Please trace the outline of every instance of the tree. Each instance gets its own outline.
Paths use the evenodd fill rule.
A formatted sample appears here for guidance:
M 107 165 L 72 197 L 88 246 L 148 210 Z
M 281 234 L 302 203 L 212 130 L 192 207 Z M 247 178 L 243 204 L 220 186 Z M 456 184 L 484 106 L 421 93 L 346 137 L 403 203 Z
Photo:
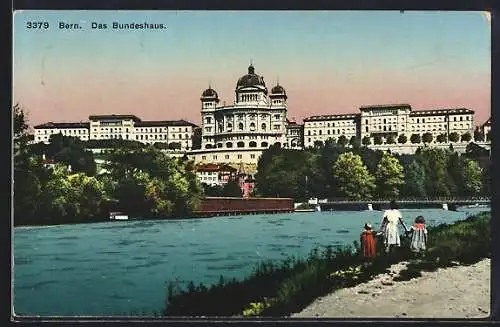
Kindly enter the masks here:
M 461 137 L 461 141 L 464 142 L 470 142 L 472 138 L 471 134 L 468 132 L 464 133 Z
M 476 196 L 480 194 L 482 189 L 482 180 L 483 174 L 482 170 L 477 162 L 473 160 L 469 159 L 464 159 L 463 163 L 462 176 L 464 190 L 468 196 Z
M 440 134 L 439 134 L 436 139 L 438 141 L 436 142 L 442 143 L 446 143 L 447 141 L 447 135 L 444 133 Z
M 362 144 L 365 146 L 367 146 L 371 144 L 371 138 L 368 136 L 364 136 L 362 140 Z
M 478 127 L 474 130 L 474 140 L 477 142 L 482 142 L 484 139 L 484 135 L 482 130 Z
M 418 158 L 425 168 L 426 178 L 426 192 L 428 196 L 449 196 L 450 192 L 447 186 L 446 177 L 447 179 L 447 155 L 448 151 L 436 148 L 425 148 L 421 150 Z
M 398 139 L 398 143 L 402 144 L 406 144 L 408 140 L 407 136 L 404 134 L 400 134 L 402 135 L 399 135 Z
M 360 156 L 351 152 L 347 152 L 340 155 L 334 164 L 332 170 L 334 178 L 338 179 L 339 190 L 342 195 L 350 199 L 358 200 L 371 198 L 375 186 L 374 182 L 374 178 L 369 172 L 367 168 L 364 164 Z
M 412 134 L 410 138 L 410 140 L 412 144 L 416 144 L 421 143 L 421 136 L 418 134 Z
M 381 145 L 383 142 L 383 140 L 381 136 L 379 135 L 375 135 L 374 138 L 374 144 L 377 145 Z
M 227 184 L 225 184 L 222 190 L 221 194 L 222 196 L 231 197 L 242 197 L 243 193 L 241 188 L 237 180 L 234 179 L 230 179 Z
M 395 144 L 396 142 L 395 136 L 392 134 L 388 136 L 386 140 L 386 143 L 389 144 Z
M 488 131 L 486 135 L 486 140 L 489 142 L 491 142 L 491 131 Z
M 458 142 L 460 138 L 458 133 L 454 132 L 453 132 L 449 134 L 449 140 L 450 142 L 454 142 L 454 143 Z
M 314 141 L 313 147 L 316 149 L 318 149 L 322 148 L 324 144 L 323 145 L 323 141 L 319 140 L 315 140 L 317 141 Z
M 201 149 L 202 137 L 202 129 L 199 127 L 195 128 L 194 127 L 192 138 L 192 149 Z
M 352 136 L 349 141 L 349 144 L 354 148 L 359 148 L 361 146 L 361 142 L 360 138 L 356 136 Z
M 433 137 L 432 133 L 428 132 L 427 132 L 423 134 L 422 139 L 423 142 L 428 144 L 431 143 L 434 137 Z
M 375 174 L 378 193 L 381 196 L 387 198 L 394 198 L 400 195 L 400 188 L 404 183 L 404 171 L 403 167 L 398 159 L 388 153 L 384 153 L 377 167 L 377 170 Z
M 341 135 L 341 137 L 340 135 L 337 141 L 337 144 L 342 147 L 344 147 L 348 144 L 348 140 L 345 135 Z
M 426 177 L 425 168 L 420 164 L 418 160 L 413 160 L 408 167 L 406 171 L 405 177 L 404 194 L 408 196 L 417 197 L 426 197 L 426 190 L 425 185 Z
M 168 144 L 168 149 L 175 150 L 179 150 L 181 149 L 181 145 L 180 142 L 172 142 Z

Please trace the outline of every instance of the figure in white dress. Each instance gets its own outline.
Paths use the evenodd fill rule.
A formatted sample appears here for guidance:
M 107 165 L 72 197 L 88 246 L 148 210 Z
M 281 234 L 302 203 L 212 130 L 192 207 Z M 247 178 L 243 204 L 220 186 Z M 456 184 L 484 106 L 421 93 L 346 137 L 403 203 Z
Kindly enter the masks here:
M 383 236 L 384 240 L 384 244 L 386 252 L 388 253 L 395 247 L 399 247 L 401 243 L 400 242 L 400 235 L 398 227 L 398 224 L 401 223 L 406 232 L 407 228 L 402 220 L 402 216 L 399 210 L 397 203 L 393 200 L 390 204 L 390 209 L 384 212 L 381 224 L 380 232 Z

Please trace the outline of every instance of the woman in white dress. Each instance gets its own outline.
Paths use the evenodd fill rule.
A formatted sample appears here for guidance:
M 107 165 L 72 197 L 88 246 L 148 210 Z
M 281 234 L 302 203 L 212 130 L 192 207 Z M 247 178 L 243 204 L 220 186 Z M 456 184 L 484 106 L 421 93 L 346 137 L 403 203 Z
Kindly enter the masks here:
M 386 254 L 390 252 L 392 248 L 400 246 L 400 236 L 398 226 L 400 222 L 406 231 L 407 229 L 403 221 L 402 222 L 402 217 L 397 204 L 394 200 L 390 202 L 390 209 L 385 211 L 383 215 L 380 232 L 384 238 L 384 243 Z

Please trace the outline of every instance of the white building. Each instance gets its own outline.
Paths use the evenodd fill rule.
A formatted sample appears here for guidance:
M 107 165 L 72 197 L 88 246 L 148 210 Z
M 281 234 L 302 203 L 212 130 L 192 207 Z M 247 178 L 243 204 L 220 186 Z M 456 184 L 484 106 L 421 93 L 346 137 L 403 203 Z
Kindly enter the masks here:
M 217 92 L 210 87 L 202 93 L 201 99 L 202 133 L 201 150 L 192 150 L 191 155 L 196 162 L 231 163 L 243 162 L 256 164 L 263 151 L 274 144 L 284 147 L 288 145 L 287 138 L 287 96 L 284 88 L 278 84 L 269 93 L 263 78 L 255 73 L 254 67 L 250 65 L 246 74 L 237 80 L 234 103 L 229 106 L 219 106 L 219 100 Z
M 326 115 L 314 116 L 304 119 L 304 147 L 312 147 L 316 141 L 320 141 L 324 143 L 326 140 L 331 139 L 337 141 L 341 135 L 345 136 L 348 142 L 354 137 L 357 137 L 358 133 L 358 115 L 354 114 L 341 114 L 337 115 Z
M 357 137 L 359 141 L 368 141 L 373 148 L 379 145 L 392 144 L 397 148 L 398 143 L 411 144 L 416 148 L 424 143 L 423 136 L 428 133 L 432 138 L 427 144 L 450 143 L 450 134 L 455 134 L 458 139 L 457 143 L 467 143 L 467 134 L 472 138 L 474 129 L 474 111 L 464 108 L 424 110 L 413 111 L 409 104 L 392 104 L 388 105 L 374 105 L 361 107 L 359 114 L 330 115 L 314 116 L 304 119 L 304 147 L 312 147 L 315 141 L 324 142 L 329 139 L 337 141 L 341 135 L 345 136 L 348 142 Z M 419 135 L 414 140 L 420 139 L 416 144 L 411 141 L 413 135 Z
M 50 135 L 60 133 L 65 136 L 74 136 L 79 138 L 83 141 L 94 140 L 104 140 L 117 139 L 132 140 L 147 144 L 162 143 L 168 145 L 175 144 L 174 148 L 184 151 L 192 149 L 192 141 L 193 129 L 198 126 L 190 122 L 183 120 L 155 121 L 143 121 L 135 115 L 90 115 L 88 123 L 48 123 L 40 125 L 34 127 L 35 133 L 34 142 L 40 142 L 49 143 Z
M 200 182 L 201 183 L 213 186 L 222 186 L 226 185 L 231 178 L 236 178 L 237 169 L 228 165 L 221 165 L 208 163 L 208 164 L 197 165 L 195 169 L 197 177 Z

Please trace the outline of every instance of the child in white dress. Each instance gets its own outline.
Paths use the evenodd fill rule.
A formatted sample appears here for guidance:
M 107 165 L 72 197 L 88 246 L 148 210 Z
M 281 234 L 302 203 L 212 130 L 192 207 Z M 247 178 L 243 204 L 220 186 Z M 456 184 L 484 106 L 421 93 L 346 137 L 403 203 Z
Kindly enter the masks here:
M 419 255 L 417 254 L 423 255 L 426 249 L 427 239 L 427 231 L 425 223 L 425 220 L 423 216 L 419 216 L 415 218 L 415 222 L 409 229 L 408 233 L 411 237 L 410 245 L 410 249 L 414 254 Z
M 398 207 L 397 203 L 393 200 L 390 204 L 390 209 L 385 211 L 383 217 L 380 231 L 384 237 L 384 244 L 386 252 L 389 253 L 395 247 L 400 247 L 400 236 L 398 226 L 400 222 L 406 230 L 406 227 L 403 222 L 401 214 Z

